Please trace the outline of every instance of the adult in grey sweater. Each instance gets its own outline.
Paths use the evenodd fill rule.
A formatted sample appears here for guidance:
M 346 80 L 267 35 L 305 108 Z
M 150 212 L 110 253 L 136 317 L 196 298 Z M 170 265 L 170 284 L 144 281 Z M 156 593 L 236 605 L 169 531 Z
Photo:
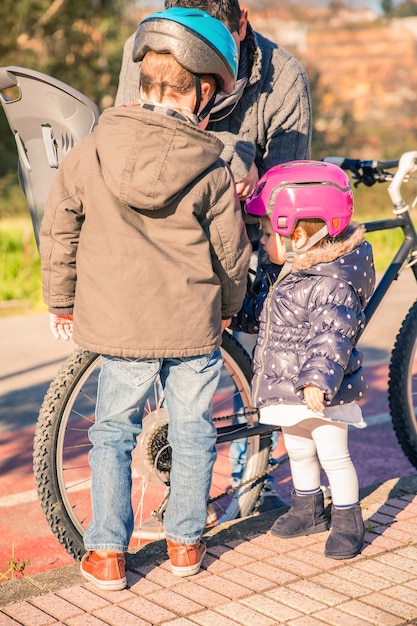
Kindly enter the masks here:
M 312 121 L 310 92 L 307 77 L 299 62 L 284 49 L 253 30 L 248 20 L 247 9 L 241 9 L 237 0 L 166 0 L 165 8 L 176 5 L 203 9 L 226 24 L 238 45 L 239 55 L 239 72 L 235 91 L 231 96 L 221 98 L 211 115 L 207 130 L 216 134 L 225 146 L 221 156 L 230 164 L 236 182 L 239 198 L 243 200 L 253 191 L 259 178 L 275 164 L 292 160 L 310 158 Z M 140 64 L 134 62 L 134 34 L 125 43 L 116 101 L 116 105 L 133 103 L 138 97 Z

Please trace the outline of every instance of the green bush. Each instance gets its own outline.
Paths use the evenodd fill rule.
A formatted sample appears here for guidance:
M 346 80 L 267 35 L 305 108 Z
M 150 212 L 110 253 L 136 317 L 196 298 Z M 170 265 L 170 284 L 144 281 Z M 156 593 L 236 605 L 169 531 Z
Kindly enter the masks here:
M 27 216 L 29 213 L 28 204 L 17 180 L 17 169 L 16 172 L 10 172 L 2 177 L 0 177 L 0 220 L 3 221 L 3 218 L 14 217 L 21 215 Z
M 11 217 L 0 219 L 0 313 L 2 314 L 30 309 L 35 310 L 42 309 L 40 262 L 29 214 L 28 216 Z

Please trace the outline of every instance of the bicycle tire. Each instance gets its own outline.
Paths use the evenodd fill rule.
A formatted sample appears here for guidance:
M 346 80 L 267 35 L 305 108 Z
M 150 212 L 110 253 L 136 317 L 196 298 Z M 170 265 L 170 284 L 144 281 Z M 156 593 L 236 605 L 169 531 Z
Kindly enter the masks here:
M 65 362 L 50 385 L 40 410 L 35 432 L 33 458 L 35 481 L 40 502 L 46 519 L 54 535 L 72 557 L 79 561 L 84 552 L 83 534 L 91 519 L 88 453 L 91 446 L 86 432 L 94 419 L 95 397 L 100 356 L 78 348 Z M 263 481 L 258 477 L 266 472 L 269 458 L 271 437 L 258 435 L 247 438 L 248 446 L 246 463 L 242 480 L 243 486 L 230 494 L 226 491 L 231 481 L 231 466 L 227 442 L 217 445 L 217 457 L 210 494 L 216 511 L 216 524 L 248 515 L 252 512 L 258 500 Z M 141 540 L 141 523 L 149 517 L 149 512 L 144 513 L 146 496 L 150 502 L 162 500 L 163 495 L 160 482 L 167 445 L 164 439 L 164 411 L 155 399 L 144 413 L 142 438 L 136 449 L 146 450 L 132 464 L 133 474 L 139 474 L 137 489 L 141 490 L 140 517 L 136 516 L 134 538 L 129 548 L 134 551 L 146 542 Z M 221 381 L 213 403 L 213 417 L 227 416 L 219 423 L 226 423 L 231 402 L 235 408 L 237 399 L 241 405 L 248 407 L 251 375 L 251 361 L 249 355 L 230 333 L 224 332 L 222 346 L 223 365 Z M 246 418 L 248 422 L 257 422 L 257 414 L 250 410 Z M 161 390 L 155 389 L 155 396 Z
M 417 300 L 409 310 L 396 337 L 390 361 L 388 385 L 388 396 L 390 412 L 393 426 L 396 437 L 405 455 L 412 465 L 417 469 L 417 407 L 414 400 L 417 396 Z

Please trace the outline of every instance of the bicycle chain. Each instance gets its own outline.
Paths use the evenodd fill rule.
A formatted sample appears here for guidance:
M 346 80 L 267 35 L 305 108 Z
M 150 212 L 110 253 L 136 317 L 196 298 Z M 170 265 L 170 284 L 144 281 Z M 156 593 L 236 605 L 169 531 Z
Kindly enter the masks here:
M 252 409 L 248 410 L 244 410 L 244 412 L 238 412 L 230 415 L 214 418 L 213 419 L 214 422 L 228 420 L 233 419 L 237 419 L 243 416 L 250 415 L 259 414 L 259 410 L 257 409 Z
M 226 495 L 232 495 L 237 491 L 248 484 L 255 485 L 262 481 L 268 475 L 277 470 L 280 466 L 289 461 L 287 456 L 283 461 L 274 461 L 273 463 L 269 463 L 266 469 L 253 477 L 240 483 L 236 487 L 231 487 L 217 496 L 209 499 L 209 503 L 215 502 Z M 217 418 L 213 418 L 213 421 L 219 421 L 232 419 L 236 419 L 243 416 L 250 415 L 259 414 L 259 409 L 252 409 L 250 410 L 246 410 L 242 413 L 236 413 L 226 416 Z
M 226 495 L 232 495 L 243 487 L 249 484 L 253 486 L 262 482 L 265 477 L 270 474 L 277 470 L 280 466 L 289 461 L 288 457 L 287 457 L 281 461 L 276 461 L 273 463 L 269 463 L 266 469 L 258 474 L 247 480 L 240 483 L 236 486 L 228 489 L 219 495 L 209 499 L 209 503 L 215 502 Z

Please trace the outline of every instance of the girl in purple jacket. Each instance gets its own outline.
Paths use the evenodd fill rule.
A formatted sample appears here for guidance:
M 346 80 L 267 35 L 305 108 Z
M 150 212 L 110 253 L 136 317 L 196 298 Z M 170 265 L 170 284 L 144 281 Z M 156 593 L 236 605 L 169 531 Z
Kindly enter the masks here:
M 325 556 L 335 559 L 353 558 L 361 551 L 364 529 L 359 501 L 358 477 L 348 451 L 348 426 L 366 427 L 358 401 L 365 396 L 367 387 L 362 368 L 362 356 L 355 346 L 364 321 L 363 309 L 374 288 L 375 278 L 371 245 L 364 240 L 364 228 L 350 222 L 353 212 L 353 196 L 348 177 L 340 168 L 329 163 L 310 161 L 294 161 L 273 167 L 261 179 L 247 206 L 247 212 L 260 217 L 265 250 L 272 262 L 284 265 L 277 279 L 270 289 L 260 316 L 260 327 L 254 358 L 253 401 L 260 410 L 260 422 L 281 426 L 289 458 L 294 488 L 289 511 L 276 520 L 271 530 L 272 534 L 281 537 L 293 537 L 326 531 L 328 527 L 320 481 L 321 468 L 327 473 L 332 497 L 331 530 L 325 546 Z

